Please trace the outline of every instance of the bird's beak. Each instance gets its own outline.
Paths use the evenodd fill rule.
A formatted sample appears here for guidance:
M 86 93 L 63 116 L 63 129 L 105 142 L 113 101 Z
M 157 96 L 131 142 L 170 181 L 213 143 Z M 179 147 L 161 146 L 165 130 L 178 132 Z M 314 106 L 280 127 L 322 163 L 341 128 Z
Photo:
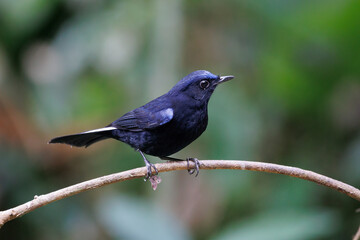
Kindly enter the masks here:
M 220 76 L 220 81 L 219 79 L 218 84 L 220 84 L 224 82 L 228 81 L 234 78 L 234 76 L 230 75 L 228 76 Z

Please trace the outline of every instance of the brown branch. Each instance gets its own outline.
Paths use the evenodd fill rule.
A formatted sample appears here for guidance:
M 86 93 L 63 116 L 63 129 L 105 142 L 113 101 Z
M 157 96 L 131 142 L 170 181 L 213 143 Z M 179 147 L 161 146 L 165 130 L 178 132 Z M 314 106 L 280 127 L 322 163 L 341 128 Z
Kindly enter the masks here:
M 318 184 L 323 185 L 343 193 L 360 202 L 360 190 L 352 186 L 339 181 L 314 172 L 298 168 L 268 163 L 245 161 L 223 160 L 202 160 L 200 169 L 205 169 L 209 170 L 214 169 L 223 169 L 246 170 L 281 174 L 299 178 L 314 182 Z M 0 212 L 0 228 L 7 222 L 24 215 L 38 208 L 46 205 L 52 202 L 92 189 L 98 188 L 112 183 L 125 181 L 127 180 L 144 177 L 146 173 L 146 168 L 142 167 L 97 178 L 74 185 L 46 194 L 34 197 L 34 199 L 16 207 Z M 155 164 L 159 172 L 164 172 L 187 169 L 187 163 L 185 162 L 170 162 Z M 194 163 L 190 163 L 190 167 L 194 167 Z

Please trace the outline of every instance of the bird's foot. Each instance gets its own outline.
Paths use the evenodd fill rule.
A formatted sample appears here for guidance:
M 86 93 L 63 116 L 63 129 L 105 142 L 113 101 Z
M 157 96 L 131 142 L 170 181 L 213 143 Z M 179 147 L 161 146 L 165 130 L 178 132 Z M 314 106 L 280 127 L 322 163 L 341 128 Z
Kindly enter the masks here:
M 186 159 L 188 168 L 188 173 L 191 175 L 195 173 L 196 171 L 195 177 L 197 177 L 199 173 L 200 163 L 198 159 L 196 158 L 188 158 Z M 190 161 L 194 162 L 195 166 L 195 168 L 194 169 L 190 169 L 189 162 Z
M 147 173 L 144 180 L 146 181 L 154 175 L 158 175 L 158 171 L 155 165 L 147 161 L 148 162 L 145 162 L 147 169 Z M 155 172 L 155 174 L 152 173 L 152 168 Z

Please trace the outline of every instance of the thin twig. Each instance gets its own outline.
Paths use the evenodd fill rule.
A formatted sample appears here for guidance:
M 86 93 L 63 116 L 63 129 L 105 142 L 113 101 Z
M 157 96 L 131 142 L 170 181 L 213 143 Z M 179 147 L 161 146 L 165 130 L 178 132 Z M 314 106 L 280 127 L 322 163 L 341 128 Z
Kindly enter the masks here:
M 245 161 L 225 160 L 204 160 L 199 162 L 201 164 L 200 168 L 209 170 L 214 169 L 229 169 L 257 171 L 264 172 L 281 174 L 308 180 L 331 188 L 343 193 L 356 200 L 360 201 L 360 190 L 352 186 L 339 181 L 314 172 L 298 168 L 274 164 L 269 163 Z M 112 183 L 124 181 L 137 178 L 143 178 L 146 174 L 146 167 L 142 167 L 97 178 L 74 185 L 46 194 L 34 197 L 34 199 L 16 207 L 0 212 L 0 228 L 7 222 L 24 215 L 38 208 L 58 200 L 92 189 L 98 188 Z M 169 162 L 155 164 L 159 172 L 164 172 L 187 169 L 187 161 L 182 162 Z M 194 163 L 191 163 L 190 167 L 194 167 Z
M 360 226 L 357 231 L 357 232 L 353 238 L 353 240 L 360 240 Z

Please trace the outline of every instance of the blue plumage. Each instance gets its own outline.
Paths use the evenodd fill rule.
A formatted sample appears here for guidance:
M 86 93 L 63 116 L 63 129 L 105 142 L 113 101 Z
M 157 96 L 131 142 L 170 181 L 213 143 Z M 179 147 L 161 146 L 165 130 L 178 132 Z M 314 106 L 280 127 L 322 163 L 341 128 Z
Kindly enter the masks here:
M 178 160 L 168 156 L 180 150 L 188 145 L 202 134 L 205 130 L 207 126 L 208 120 L 207 108 L 209 100 L 217 85 L 233 78 L 233 76 L 227 76 L 221 77 L 204 70 L 198 70 L 188 75 L 182 79 L 167 93 L 157 98 L 142 106 L 127 113 L 104 128 L 92 130 L 77 134 L 54 138 L 48 143 L 63 143 L 79 147 L 85 146 L 86 147 L 96 142 L 109 138 L 113 138 L 119 140 L 128 144 L 141 153 L 148 168 L 147 178 L 152 175 L 151 167 L 157 172 L 155 166 L 148 161 L 143 154 L 144 153 L 166 159 Z M 198 162 L 197 164 L 197 173 L 198 171 Z

